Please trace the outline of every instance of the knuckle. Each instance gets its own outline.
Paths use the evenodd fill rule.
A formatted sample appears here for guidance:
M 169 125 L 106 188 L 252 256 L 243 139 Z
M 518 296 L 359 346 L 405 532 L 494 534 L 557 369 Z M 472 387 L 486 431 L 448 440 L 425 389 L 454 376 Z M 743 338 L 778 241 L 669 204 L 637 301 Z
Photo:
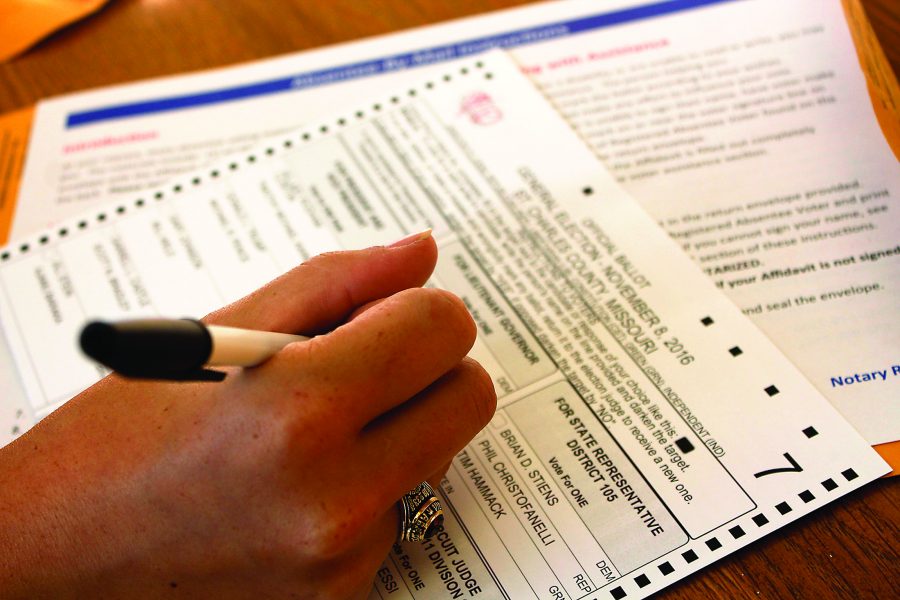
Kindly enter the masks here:
M 443 330 L 461 338 L 465 343 L 468 349 L 474 342 L 476 334 L 476 327 L 474 321 L 464 303 L 458 296 L 446 290 L 431 288 L 423 288 L 421 296 L 427 303 L 428 319 L 439 326 Z
M 345 279 L 337 276 L 340 273 L 349 268 L 348 261 L 348 253 L 341 251 L 330 251 L 312 257 L 293 270 L 301 274 L 303 280 L 323 284 L 329 284 L 329 301 L 340 306 L 352 307 L 358 303 L 352 290 Z
M 271 407 L 283 447 L 289 452 L 302 452 L 312 456 L 322 455 L 343 444 L 355 433 L 353 420 L 347 418 L 346 410 L 352 389 L 347 383 L 345 373 L 333 367 L 327 354 L 327 340 L 316 337 L 306 341 L 289 344 L 265 364 L 260 367 L 261 371 L 252 375 L 258 379 L 254 383 L 263 385 L 264 404 Z
M 281 367 L 285 373 L 285 378 L 299 388 L 322 393 L 333 394 L 342 387 L 341 373 L 339 368 L 342 348 L 337 345 L 327 336 L 314 336 L 307 340 L 290 344 L 281 350 L 277 355 L 281 360 Z
M 318 371 L 321 367 L 320 363 L 323 352 L 323 338 L 315 336 L 304 341 L 294 342 L 283 348 L 280 352 L 294 364 L 298 373 L 313 373 L 314 376 L 318 376 Z
M 305 552 L 321 561 L 332 561 L 337 560 L 353 552 L 358 545 L 364 533 L 371 525 L 375 518 L 376 513 L 373 502 L 364 495 L 357 495 L 352 504 L 344 503 L 337 507 L 332 507 L 321 517 L 305 542 Z
M 492 379 L 485 369 L 476 361 L 466 356 L 457 368 L 461 371 L 464 390 L 464 396 L 469 405 L 470 411 L 474 418 L 474 425 L 477 425 L 477 430 L 483 428 L 492 418 L 496 409 L 497 398 Z

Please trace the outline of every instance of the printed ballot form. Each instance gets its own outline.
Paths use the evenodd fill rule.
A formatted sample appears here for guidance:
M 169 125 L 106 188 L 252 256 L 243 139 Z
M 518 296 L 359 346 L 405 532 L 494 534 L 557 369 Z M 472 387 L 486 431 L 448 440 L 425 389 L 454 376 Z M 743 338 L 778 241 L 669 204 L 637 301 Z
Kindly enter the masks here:
M 585 1 L 542 4 L 232 68 L 71 95 L 41 103 L 36 114 L 13 232 L 23 236 L 49 224 L 47 215 L 74 215 L 97 201 L 130 195 L 236 151 L 245 151 L 264 137 L 286 131 L 335 106 L 413 82 L 452 58 L 503 45 L 614 175 L 615 180 L 653 216 L 708 275 L 746 313 L 873 445 L 900 439 L 900 367 L 894 352 L 900 343 L 900 221 L 895 214 L 900 185 L 900 169 L 877 124 L 839 0 L 677 0 L 650 2 L 643 0 Z M 674 253 L 657 258 L 668 263 Z
M 446 64 L 440 73 L 218 164 L 68 221 L 0 254 L 0 317 L 27 392 L 29 417 L 38 419 L 104 373 L 76 351 L 76 334 L 88 318 L 199 315 L 241 296 L 318 251 L 380 243 L 431 226 L 441 250 L 432 283 L 462 297 L 478 325 L 474 355 L 490 372 L 500 399 L 493 421 L 456 457 L 440 489 L 448 519 L 432 541 L 395 547 L 377 575 L 372 598 L 641 598 L 886 472 L 884 462 L 806 379 L 622 189 L 604 167 L 505 55 L 493 52 L 481 58 Z

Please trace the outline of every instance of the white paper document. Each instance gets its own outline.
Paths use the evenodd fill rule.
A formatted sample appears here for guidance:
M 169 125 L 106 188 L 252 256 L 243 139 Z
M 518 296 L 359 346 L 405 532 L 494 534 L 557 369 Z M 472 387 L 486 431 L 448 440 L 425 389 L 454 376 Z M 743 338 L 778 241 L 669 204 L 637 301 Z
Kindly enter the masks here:
M 674 0 L 652 3 L 640 0 L 584 1 L 547 3 L 237 67 L 66 96 L 39 104 L 13 232 L 20 236 L 109 197 L 125 197 L 236 150 L 244 151 L 274 132 L 284 132 L 331 108 L 412 82 L 447 59 L 504 45 L 619 181 L 872 444 L 900 439 L 900 368 L 895 351 L 900 345 L 900 220 L 895 216 L 900 170 L 877 127 L 839 0 Z
M 28 395 L 27 417 L 39 418 L 103 374 L 76 351 L 75 338 L 86 320 L 156 315 L 197 316 L 247 293 L 312 254 L 325 250 L 374 244 L 432 226 L 441 251 L 432 283 L 453 291 L 466 302 L 479 328 L 473 355 L 489 370 L 500 398 L 495 419 L 454 460 L 440 491 L 448 514 L 444 530 L 428 543 L 395 547 L 376 578 L 373 598 L 641 598 L 885 473 L 886 465 L 830 404 L 622 189 L 507 57 L 495 52 L 480 59 L 448 64 L 430 80 L 405 87 L 234 158 L 76 218 L 0 254 L 0 317 Z

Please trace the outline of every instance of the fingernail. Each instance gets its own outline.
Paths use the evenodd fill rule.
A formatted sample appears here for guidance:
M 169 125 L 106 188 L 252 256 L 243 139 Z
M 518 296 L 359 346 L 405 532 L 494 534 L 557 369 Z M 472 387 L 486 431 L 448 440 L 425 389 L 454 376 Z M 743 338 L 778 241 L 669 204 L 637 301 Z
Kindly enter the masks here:
M 409 245 L 416 242 L 430 238 L 432 235 L 432 229 L 430 228 L 421 232 L 409 235 L 386 246 L 389 248 L 394 248 Z

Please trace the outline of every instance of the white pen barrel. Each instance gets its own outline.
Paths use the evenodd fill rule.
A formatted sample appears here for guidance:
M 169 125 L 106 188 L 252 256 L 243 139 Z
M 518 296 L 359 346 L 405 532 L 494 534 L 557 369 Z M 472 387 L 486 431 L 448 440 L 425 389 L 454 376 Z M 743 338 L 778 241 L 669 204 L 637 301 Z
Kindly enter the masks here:
M 218 326 L 207 326 L 212 342 L 212 348 L 210 356 L 206 364 L 210 366 L 255 366 L 265 361 L 288 344 L 309 339 L 303 336 L 280 333 L 248 330 L 237 328 Z

